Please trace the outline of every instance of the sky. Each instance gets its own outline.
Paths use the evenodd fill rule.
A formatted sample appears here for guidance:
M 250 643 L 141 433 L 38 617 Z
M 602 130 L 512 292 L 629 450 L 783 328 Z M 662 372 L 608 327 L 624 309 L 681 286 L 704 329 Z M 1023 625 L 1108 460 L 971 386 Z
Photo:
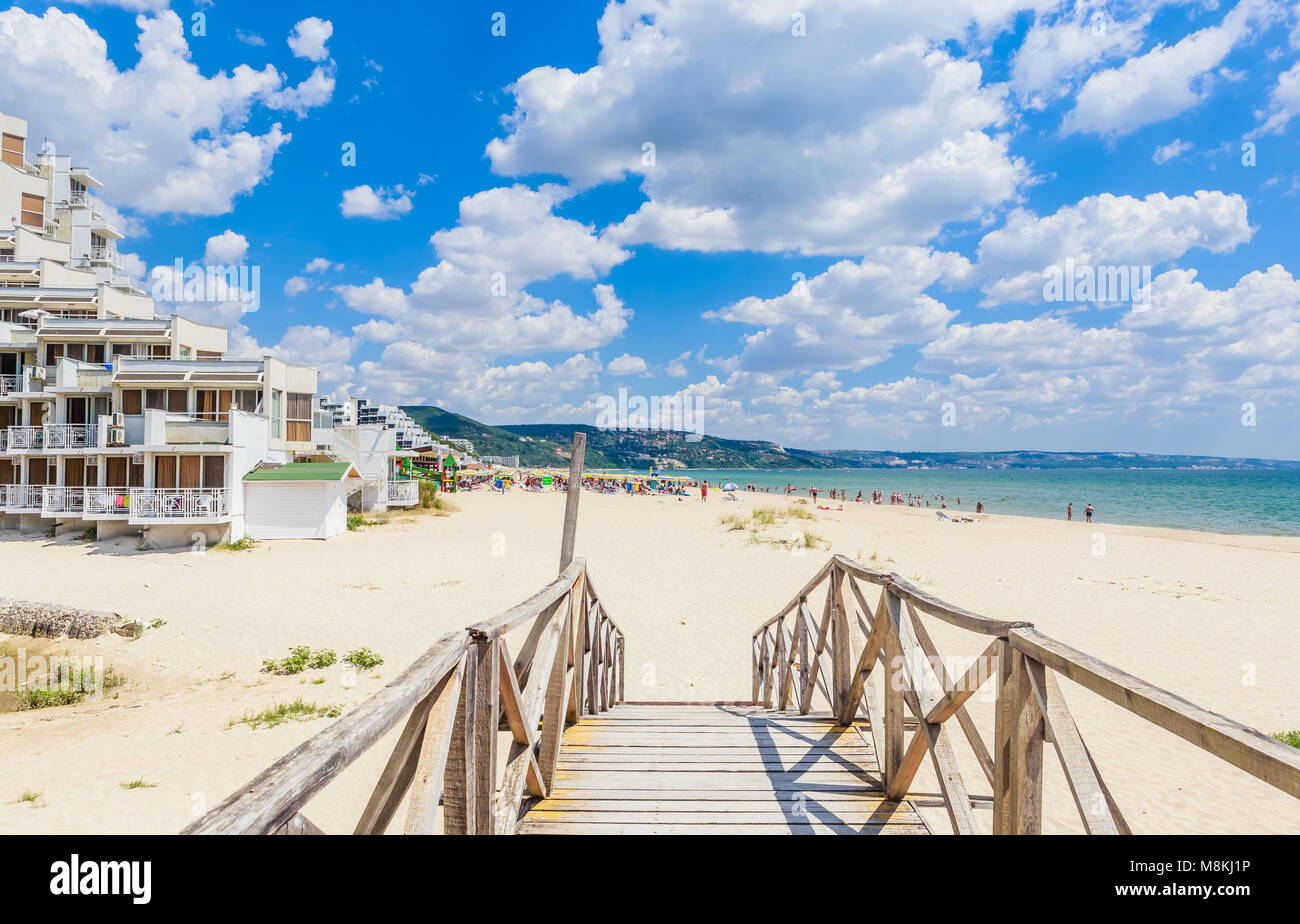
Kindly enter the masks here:
M 1300 459 L 1300 5 L 1276 0 L 1075 3 L 1044 0 L 794 0 L 408 4 L 259 3 L 128 0 L 50 5 L 22 1 L 0 14 L 0 111 L 29 120 L 29 157 L 44 143 L 91 167 L 120 229 L 126 264 L 145 291 L 160 291 L 176 265 L 258 268 L 256 300 L 217 290 L 158 310 L 232 326 L 231 351 L 318 365 L 322 392 L 402 404 L 434 404 L 492 423 L 593 422 L 612 394 L 698 401 L 707 433 L 816 449 L 1138 451 Z

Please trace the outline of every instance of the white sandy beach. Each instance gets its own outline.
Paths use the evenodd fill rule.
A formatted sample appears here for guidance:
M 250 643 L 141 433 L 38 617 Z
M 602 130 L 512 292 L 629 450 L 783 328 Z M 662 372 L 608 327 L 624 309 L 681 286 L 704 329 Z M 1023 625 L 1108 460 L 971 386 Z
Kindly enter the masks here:
M 272 729 L 226 728 L 229 719 L 289 698 L 353 705 L 384 684 L 441 634 L 499 612 L 543 586 L 557 571 L 562 494 L 457 494 L 453 516 L 408 518 L 328 540 L 263 543 L 247 552 L 135 552 L 131 540 L 93 544 L 0 533 L 6 596 L 115 611 L 142 622 L 167 620 L 135 641 L 112 635 L 84 643 L 0 637 L 7 649 L 102 656 L 129 680 L 116 698 L 0 716 L 0 832 L 176 832 L 192 819 L 196 804 L 210 807 L 330 719 L 291 723 Z M 942 598 L 990 617 L 1033 621 L 1040 630 L 1199 704 L 1269 733 L 1300 728 L 1299 654 L 1300 538 L 1249 537 L 992 516 L 970 525 L 940 522 L 932 510 L 850 504 L 805 524 L 839 552 L 913 580 Z M 627 637 L 628 700 L 747 700 L 750 695 L 750 636 L 818 569 L 830 552 L 783 550 L 719 525 L 720 514 L 790 503 L 773 495 L 742 495 L 736 504 L 713 492 L 708 501 L 583 494 L 577 542 L 603 598 Z M 1065 697 L 1114 796 L 1137 833 L 1300 832 L 1300 802 L 1064 681 Z M 382 655 L 386 664 L 346 689 L 340 667 L 283 678 L 260 673 L 261 662 L 302 644 L 344 652 L 363 645 Z M 316 800 L 308 814 L 327 831 L 349 831 L 388 752 L 383 741 Z M 1049 744 L 1045 801 L 1047 831 L 1078 831 L 1077 815 Z M 944 654 L 977 654 L 981 639 L 929 622 Z M 975 793 L 989 791 L 963 739 L 956 740 L 967 784 Z M 971 712 L 991 739 L 991 703 L 977 697 Z M 936 792 L 927 764 L 914 789 Z M 120 784 L 142 777 L 155 787 L 127 790 Z M 940 831 L 949 830 L 941 808 L 928 815 Z M 1094 532 L 1105 533 L 1105 555 L 1094 555 Z M 42 794 L 34 803 L 17 801 L 26 790 Z

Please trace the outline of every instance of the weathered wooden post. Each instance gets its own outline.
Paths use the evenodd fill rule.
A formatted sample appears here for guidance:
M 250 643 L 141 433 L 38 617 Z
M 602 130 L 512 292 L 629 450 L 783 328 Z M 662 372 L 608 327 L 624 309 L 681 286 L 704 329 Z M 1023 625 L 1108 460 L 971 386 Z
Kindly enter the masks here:
M 585 450 L 585 433 L 579 431 L 574 433 L 572 445 L 568 487 L 566 501 L 559 569 L 558 573 L 562 574 L 572 561 L 575 538 Z
M 1011 834 L 1010 781 L 1011 741 L 1015 692 L 1012 665 L 1013 651 L 1007 639 L 999 638 L 997 650 L 998 665 L 996 697 L 993 758 L 994 768 L 993 797 L 993 821 L 992 834 Z
M 875 618 L 887 620 L 884 648 L 885 671 L 884 680 L 884 749 L 880 757 L 881 774 L 888 790 L 900 768 L 904 752 L 904 731 L 906 675 L 904 669 L 899 627 L 902 616 L 902 600 L 888 583 L 884 589 L 884 606 Z M 872 722 L 877 720 L 873 713 Z
M 1013 651 L 1013 677 L 1015 697 L 1013 702 L 1010 733 L 1010 834 L 1040 834 L 1042 821 L 1042 780 L 1045 722 L 1031 683 L 1031 674 L 1039 690 L 1045 689 L 1044 665 L 1019 651 Z
M 850 696 L 852 663 L 851 631 L 845 604 L 843 588 L 847 575 L 838 565 L 833 565 L 830 577 L 833 596 L 833 604 L 831 630 L 832 662 L 832 691 L 834 698 L 831 709 L 837 717 L 847 714 L 851 720 L 856 711 L 856 703 L 851 711 L 846 706 Z

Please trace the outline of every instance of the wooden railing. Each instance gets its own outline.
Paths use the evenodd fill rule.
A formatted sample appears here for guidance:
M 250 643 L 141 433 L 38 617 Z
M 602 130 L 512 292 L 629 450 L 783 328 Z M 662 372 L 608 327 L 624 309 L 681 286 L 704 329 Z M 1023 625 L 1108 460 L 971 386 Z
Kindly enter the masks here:
M 903 799 L 928 754 L 955 834 L 978 833 L 969 792 L 957 764 L 951 725 L 955 719 L 993 793 L 992 833 L 1041 834 L 1044 743 L 1052 742 L 1087 833 L 1131 833 L 1063 700 L 1057 673 L 1293 796 L 1300 798 L 1300 752 L 1255 730 L 1204 709 L 1038 632 L 1030 623 L 993 620 L 943 602 L 898 575 L 874 570 L 837 554 L 775 616 L 763 623 L 753 635 L 753 699 L 766 706 L 808 713 L 818 692 L 842 726 L 865 717 L 887 795 Z M 950 676 L 922 620 L 923 614 L 990 640 L 982 653 L 958 677 Z M 967 701 L 991 678 L 996 696 L 993 748 L 989 748 L 966 708 Z M 880 597 L 873 612 L 859 582 L 880 586 Z M 824 584 L 826 593 L 817 619 L 808 602 Z M 884 678 L 878 690 L 872 679 L 878 663 Z
M 406 798 L 405 833 L 434 833 L 440 798 L 444 807 L 443 834 L 513 834 L 525 796 L 545 797 L 554 778 L 565 728 L 583 715 L 603 712 L 623 698 L 624 639 L 594 588 L 583 560 L 575 559 L 556 580 L 525 601 L 487 621 L 444 635 L 391 683 L 322 732 L 298 746 L 218 806 L 185 829 L 184 834 L 288 834 L 323 833 L 301 813 L 311 798 L 406 715 L 407 720 L 353 833 L 382 834 Z M 527 633 L 513 660 L 504 637 L 513 630 Z M 510 729 L 509 753 L 499 754 L 498 729 Z

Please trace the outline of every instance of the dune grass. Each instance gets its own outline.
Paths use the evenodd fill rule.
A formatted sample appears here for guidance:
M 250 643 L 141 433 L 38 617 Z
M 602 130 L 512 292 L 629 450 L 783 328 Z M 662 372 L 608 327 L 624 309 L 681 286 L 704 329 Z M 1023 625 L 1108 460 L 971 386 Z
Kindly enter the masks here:
M 1273 737 L 1283 743 L 1295 748 L 1300 749 L 1300 730 L 1291 730 L 1293 731 L 1274 733 Z
M 292 721 L 308 721 L 318 718 L 335 718 L 341 714 L 342 706 L 338 704 L 319 705 L 315 702 L 307 702 L 299 697 L 293 701 L 286 703 L 275 703 L 256 713 L 246 711 L 242 717 L 229 719 L 226 728 L 232 728 L 243 723 L 254 729 L 264 727 L 270 728 Z

